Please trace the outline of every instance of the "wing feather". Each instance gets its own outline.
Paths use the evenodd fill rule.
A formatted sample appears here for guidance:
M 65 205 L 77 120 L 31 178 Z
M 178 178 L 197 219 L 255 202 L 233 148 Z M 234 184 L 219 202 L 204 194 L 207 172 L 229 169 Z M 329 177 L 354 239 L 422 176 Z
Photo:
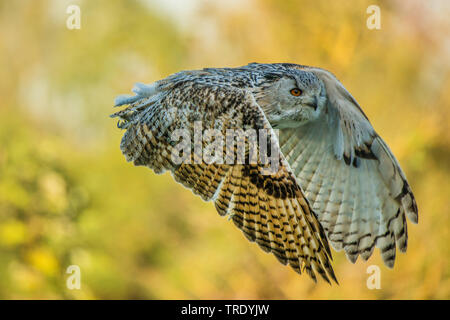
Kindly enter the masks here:
M 303 267 L 314 281 L 318 272 L 328 283 L 330 277 L 337 282 L 330 263 L 331 255 L 325 234 L 316 216 L 309 206 L 287 162 L 280 152 L 279 167 L 277 172 L 269 174 L 263 172 L 266 166 L 260 162 L 244 164 L 192 163 L 197 155 L 193 153 L 181 164 L 174 161 L 172 155 L 178 152 L 170 134 L 178 129 L 188 130 L 190 136 L 194 136 L 194 126 L 196 121 L 202 121 L 202 129 L 219 128 L 225 137 L 227 129 L 264 129 L 269 131 L 269 137 L 274 140 L 275 135 L 263 112 L 249 92 L 218 84 L 208 84 L 208 78 L 201 81 L 174 81 L 172 85 L 167 79 L 151 86 L 151 90 L 141 85 L 136 92 L 141 98 L 126 97 L 116 100 L 121 104 L 131 103 L 127 108 L 114 114 L 122 120 L 118 127 L 127 129 L 121 143 L 121 149 L 127 160 L 137 165 L 144 165 L 159 173 L 169 170 L 176 181 L 182 184 L 207 201 L 213 201 L 219 214 L 228 216 L 250 241 L 256 242 L 264 251 L 273 253 L 281 263 L 288 264 L 296 271 L 301 273 Z M 159 95 L 156 100 L 153 95 Z
M 386 144 L 373 129 L 367 118 L 353 97 L 331 73 L 321 69 L 304 67 L 316 74 L 325 84 L 328 100 L 324 115 L 297 128 L 280 129 L 280 141 L 281 149 L 312 206 L 322 224 L 333 247 L 337 250 L 344 249 L 349 260 L 355 262 L 360 254 L 365 261 L 370 257 L 375 246 L 379 248 L 384 262 L 391 268 L 394 264 L 396 247 L 403 252 L 407 249 L 407 231 L 406 216 L 415 224 L 418 220 L 418 212 L 413 193 L 399 164 Z

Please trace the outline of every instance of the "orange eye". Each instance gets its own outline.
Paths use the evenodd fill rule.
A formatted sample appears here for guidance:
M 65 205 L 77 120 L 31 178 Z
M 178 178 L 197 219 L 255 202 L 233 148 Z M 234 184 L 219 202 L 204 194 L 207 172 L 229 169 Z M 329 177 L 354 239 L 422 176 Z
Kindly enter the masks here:
M 297 88 L 294 88 L 290 90 L 290 93 L 294 96 L 299 96 L 303 93 L 302 92 L 301 90 Z

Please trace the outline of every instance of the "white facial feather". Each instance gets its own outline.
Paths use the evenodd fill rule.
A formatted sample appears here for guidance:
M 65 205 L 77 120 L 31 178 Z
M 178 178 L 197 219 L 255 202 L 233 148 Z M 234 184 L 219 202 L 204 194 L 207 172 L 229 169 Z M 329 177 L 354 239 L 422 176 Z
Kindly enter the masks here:
M 259 100 L 261 107 L 266 111 L 266 115 L 270 123 L 277 128 L 291 128 L 300 126 L 308 122 L 316 119 L 322 114 L 325 109 L 326 100 L 325 89 L 323 83 L 311 73 L 299 72 L 298 75 L 286 76 L 273 83 L 265 89 L 264 98 Z M 296 96 L 291 93 L 292 89 L 299 89 L 301 94 Z M 305 75 L 308 81 L 302 81 Z

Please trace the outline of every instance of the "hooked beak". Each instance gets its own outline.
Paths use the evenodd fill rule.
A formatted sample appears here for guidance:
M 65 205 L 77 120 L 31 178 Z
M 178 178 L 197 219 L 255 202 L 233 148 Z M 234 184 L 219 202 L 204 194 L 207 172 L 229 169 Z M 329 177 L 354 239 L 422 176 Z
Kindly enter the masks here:
M 305 105 L 314 109 L 315 110 L 317 110 L 317 98 L 314 96 L 311 102 L 310 100 L 307 104 L 306 102 Z

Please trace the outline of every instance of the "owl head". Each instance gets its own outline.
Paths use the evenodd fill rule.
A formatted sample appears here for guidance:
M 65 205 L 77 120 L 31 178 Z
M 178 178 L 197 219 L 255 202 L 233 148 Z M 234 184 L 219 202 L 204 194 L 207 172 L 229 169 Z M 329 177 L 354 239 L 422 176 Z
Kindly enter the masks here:
M 323 82 L 312 72 L 306 70 L 290 69 L 286 69 L 286 72 L 272 72 L 264 74 L 262 84 L 257 88 L 255 88 L 255 96 L 259 105 L 262 107 L 271 125 L 278 128 L 288 128 L 297 127 L 319 117 L 325 108 L 326 102 L 326 91 Z

